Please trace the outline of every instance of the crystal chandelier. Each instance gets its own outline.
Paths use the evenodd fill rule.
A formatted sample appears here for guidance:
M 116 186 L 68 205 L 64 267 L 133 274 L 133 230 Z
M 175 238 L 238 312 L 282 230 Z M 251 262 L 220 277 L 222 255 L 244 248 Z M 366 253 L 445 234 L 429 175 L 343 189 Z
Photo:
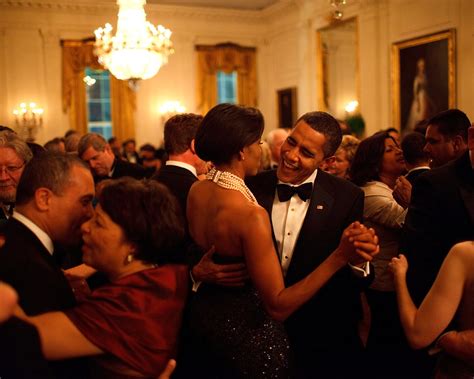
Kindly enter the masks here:
M 108 22 L 104 28 L 100 27 L 95 32 L 96 39 L 95 49 L 99 62 L 117 78 L 123 80 L 130 80 L 148 79 L 157 74 L 160 68 L 168 62 L 168 56 L 174 52 L 172 43 L 170 39 L 171 31 L 160 25 L 156 27 L 146 20 L 146 15 L 144 9 L 145 0 L 117 0 L 119 8 L 116 36 L 112 35 L 112 27 Z

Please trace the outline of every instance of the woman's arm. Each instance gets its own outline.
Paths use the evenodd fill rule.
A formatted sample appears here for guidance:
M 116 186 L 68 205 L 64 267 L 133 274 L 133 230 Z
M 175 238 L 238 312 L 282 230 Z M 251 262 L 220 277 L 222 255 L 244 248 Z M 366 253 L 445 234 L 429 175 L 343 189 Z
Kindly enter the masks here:
M 448 325 L 454 316 L 461 300 L 463 288 L 466 278 L 466 260 L 467 256 L 463 248 L 456 244 L 446 258 L 431 289 L 423 301 L 419 309 L 415 307 L 408 290 L 406 283 L 406 273 L 408 266 L 406 259 L 402 254 L 399 258 L 393 258 L 390 266 L 393 272 L 401 322 L 410 345 L 414 348 L 424 348 L 434 341 L 437 337 Z
M 29 318 L 17 313 L 16 316 L 34 325 L 38 330 L 40 337 L 43 353 L 46 359 L 51 360 L 56 360 L 100 354 L 104 352 L 89 341 L 75 326 L 63 312 L 51 312 Z
M 270 223 L 266 211 L 259 207 L 257 211 L 253 210 L 251 217 L 245 217 L 246 222 L 241 224 L 241 240 L 249 274 L 254 284 L 261 295 L 263 302 L 268 313 L 276 320 L 284 320 L 309 299 L 341 268 L 347 264 L 349 260 L 353 259 L 360 254 L 365 255 L 362 251 L 356 252 L 351 237 L 353 233 L 357 235 L 358 231 L 347 228 L 337 249 L 312 272 L 305 278 L 290 287 L 285 288 L 280 264 L 273 246 Z M 373 239 L 373 235 L 365 229 L 361 229 L 365 234 L 358 236 L 363 242 L 354 242 L 355 246 L 367 251 Z M 364 259 L 369 261 L 373 258 L 366 253 Z M 373 249 L 377 248 L 374 244 Z

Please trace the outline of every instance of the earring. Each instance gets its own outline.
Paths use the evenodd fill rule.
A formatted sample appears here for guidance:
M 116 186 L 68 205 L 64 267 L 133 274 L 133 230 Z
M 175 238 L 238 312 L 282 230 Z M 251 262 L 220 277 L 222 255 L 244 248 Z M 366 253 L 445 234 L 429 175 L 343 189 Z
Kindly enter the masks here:
M 129 254 L 126 259 L 127 261 L 127 263 L 131 263 L 132 262 L 134 258 L 133 254 Z

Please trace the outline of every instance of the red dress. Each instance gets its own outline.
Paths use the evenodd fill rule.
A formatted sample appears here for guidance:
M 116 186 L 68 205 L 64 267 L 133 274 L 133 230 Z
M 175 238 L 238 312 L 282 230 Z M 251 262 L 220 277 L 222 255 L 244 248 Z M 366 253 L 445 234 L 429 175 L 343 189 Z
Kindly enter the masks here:
M 120 373 L 124 377 L 157 377 L 164 368 L 168 360 L 175 356 L 178 335 L 188 288 L 188 268 L 183 265 L 165 265 L 159 267 L 141 271 L 122 278 L 110 284 L 105 285 L 97 289 L 74 308 L 64 311 L 66 315 L 87 339 L 107 354 L 96 357 L 96 363 L 113 377 L 118 377 Z

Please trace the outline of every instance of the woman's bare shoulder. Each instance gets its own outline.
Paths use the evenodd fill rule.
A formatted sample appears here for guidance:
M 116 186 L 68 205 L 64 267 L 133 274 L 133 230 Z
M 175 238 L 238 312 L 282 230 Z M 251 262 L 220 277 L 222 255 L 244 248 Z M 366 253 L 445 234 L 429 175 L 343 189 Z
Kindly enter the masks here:
M 463 261 L 463 263 L 468 264 L 474 264 L 474 241 L 466 241 L 455 244 L 452 248 L 449 253 L 450 256 L 454 257 Z

